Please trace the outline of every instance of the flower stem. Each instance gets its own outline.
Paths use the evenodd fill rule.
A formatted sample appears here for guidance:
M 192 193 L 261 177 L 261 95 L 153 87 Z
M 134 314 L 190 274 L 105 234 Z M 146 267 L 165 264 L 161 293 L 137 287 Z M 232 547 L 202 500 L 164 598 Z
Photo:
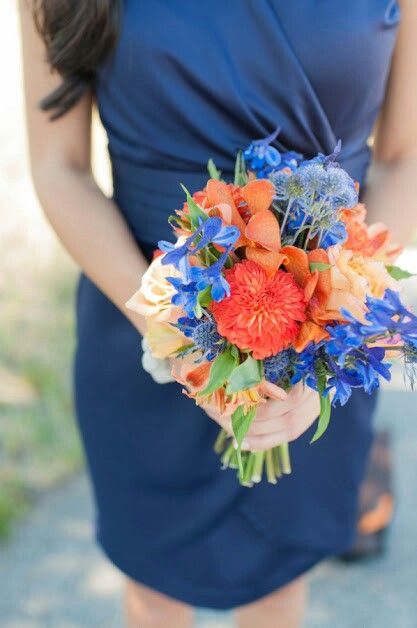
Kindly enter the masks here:
M 250 453 L 246 458 L 245 464 L 244 467 L 244 471 L 242 481 L 242 485 L 247 486 L 252 486 L 252 473 L 254 464 L 255 456 L 254 454 Z
M 288 443 L 283 443 L 278 446 L 280 461 L 283 474 L 291 474 L 291 466 Z
M 267 477 L 269 483 L 275 484 L 277 483 L 277 479 L 275 471 L 273 456 L 273 451 L 274 450 L 270 449 L 265 452 L 266 467 Z
M 254 457 L 252 472 L 252 482 L 257 483 L 261 482 L 263 471 L 265 452 L 257 452 L 250 455 Z
M 292 199 L 289 199 L 287 207 L 281 226 L 280 225 L 281 234 L 283 234 L 286 223 L 288 219 L 291 207 L 294 199 L 290 198 Z
M 274 464 L 274 468 L 276 477 L 278 478 L 282 477 L 282 473 L 279 456 L 279 449 L 278 447 L 274 447 L 272 451 L 273 460 Z
M 232 457 L 235 452 L 235 449 L 233 443 L 231 443 L 226 450 L 223 455 L 221 459 L 222 464 L 222 468 L 225 469 L 229 467 L 230 465 L 230 461 Z
M 214 451 L 218 454 L 222 453 L 225 447 L 228 436 L 227 432 L 225 430 L 221 429 L 220 430 L 214 444 Z

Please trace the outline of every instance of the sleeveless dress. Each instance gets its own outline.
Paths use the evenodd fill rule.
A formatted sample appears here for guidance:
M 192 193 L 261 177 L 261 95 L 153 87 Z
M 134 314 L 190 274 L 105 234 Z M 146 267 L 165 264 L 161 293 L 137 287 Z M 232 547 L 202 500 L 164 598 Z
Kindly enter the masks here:
M 107 555 L 128 577 L 189 604 L 222 609 L 248 603 L 290 582 L 326 556 L 343 552 L 352 540 L 357 514 L 357 500 L 372 436 L 373 397 L 356 393 L 347 407 L 335 410 L 328 432 L 317 444 L 309 445 L 311 430 L 291 445 L 293 473 L 274 486 L 265 481 L 252 489 L 240 487 L 233 471 L 222 471 L 213 444 L 219 427 L 182 394 L 178 384 L 158 385 L 141 369 L 139 335 L 120 311 L 82 274 L 77 291 L 77 350 L 75 364 L 76 408 L 92 478 L 97 512 L 97 538 Z M 389 0 L 226 0 L 126 0 L 124 6 L 120 37 L 115 53 L 97 75 L 96 92 L 99 111 L 108 135 L 114 182 L 114 199 L 143 251 L 149 258 L 159 239 L 172 239 L 166 217 L 185 200 L 179 182 L 192 191 L 202 188 L 207 180 L 206 161 L 211 156 L 226 178 L 232 179 L 235 152 L 255 139 L 267 136 L 280 124 L 282 130 L 277 147 L 296 150 L 309 157 L 318 152 L 331 153 L 339 137 L 343 143 L 340 163 L 363 185 L 370 156 L 367 140 L 383 100 L 399 18 L 398 4 Z

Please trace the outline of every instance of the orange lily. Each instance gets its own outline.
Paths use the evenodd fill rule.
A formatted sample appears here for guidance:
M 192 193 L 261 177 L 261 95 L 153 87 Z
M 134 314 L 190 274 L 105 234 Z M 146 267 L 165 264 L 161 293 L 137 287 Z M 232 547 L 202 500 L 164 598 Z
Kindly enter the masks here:
M 295 343 L 295 349 L 299 352 L 303 351 L 310 342 L 317 342 L 328 337 L 328 332 L 322 327 L 328 320 L 334 318 L 337 313 L 326 311 L 325 307 L 331 291 L 331 278 L 330 269 L 321 270 L 310 270 L 310 263 L 318 263 L 329 264 L 329 259 L 327 253 L 324 249 L 316 249 L 308 252 L 293 246 L 286 246 L 281 249 L 281 253 L 285 258 L 283 263 L 287 271 L 291 273 L 300 287 L 304 290 L 305 298 L 308 304 L 307 310 L 308 320 L 301 324 L 300 331 Z
M 392 242 L 390 232 L 386 225 L 382 223 L 376 223 L 369 225 L 366 222 L 366 208 L 364 204 L 358 203 L 355 207 L 341 210 L 341 219 L 345 223 L 348 235 L 344 248 L 361 253 L 362 255 L 387 262 L 394 260 L 401 252 L 404 247 Z
M 240 191 L 242 199 L 246 202 L 250 217 L 246 225 L 238 210 L 230 190 L 224 182 L 211 179 L 206 186 L 208 205 L 217 206 L 224 221 L 238 227 L 241 233 L 236 248 L 244 246 L 247 259 L 257 262 L 269 274 L 273 274 L 283 262 L 285 258 L 280 252 L 281 246 L 281 241 L 279 223 L 270 208 L 273 199 L 274 189 L 272 183 L 267 180 L 255 179 L 248 182 Z

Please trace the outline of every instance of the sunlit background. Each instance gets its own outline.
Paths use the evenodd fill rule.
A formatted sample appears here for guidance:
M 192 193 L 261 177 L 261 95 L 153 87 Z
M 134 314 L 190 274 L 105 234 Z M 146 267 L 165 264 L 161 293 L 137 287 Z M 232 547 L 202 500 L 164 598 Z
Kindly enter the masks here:
M 91 508 L 87 482 L 83 473 L 83 459 L 73 416 L 71 397 L 71 363 L 74 346 L 73 298 L 76 269 L 58 243 L 45 221 L 35 198 L 29 175 L 24 122 L 17 15 L 14 0 L 2 0 L 0 4 L 0 73 L 3 90 L 0 102 L 0 503 L 0 626 L 67 627 L 121 626 L 120 575 L 101 558 L 92 541 Z M 313 579 L 313 601 L 307 626 L 333 627 L 376 626 L 416 627 L 417 610 L 415 591 L 417 552 L 417 422 L 416 397 L 405 391 L 401 369 L 398 365 L 381 401 L 379 424 L 389 426 L 393 435 L 398 506 L 387 556 L 351 568 L 330 563 L 318 568 Z M 111 188 L 103 131 L 95 123 L 94 138 L 94 159 L 97 178 L 107 193 Z M 201 614 L 201 626 L 229 626 L 227 615 Z M 417 250 L 409 248 L 398 264 L 417 274 Z M 417 304 L 417 281 L 414 277 L 404 284 L 409 300 Z

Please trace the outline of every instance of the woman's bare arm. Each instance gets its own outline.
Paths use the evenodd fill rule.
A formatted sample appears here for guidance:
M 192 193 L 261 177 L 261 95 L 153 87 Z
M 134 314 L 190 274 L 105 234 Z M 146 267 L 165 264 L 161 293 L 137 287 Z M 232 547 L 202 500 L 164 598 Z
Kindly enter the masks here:
M 367 204 L 370 220 L 384 222 L 392 229 L 394 237 L 402 243 L 407 243 L 411 238 L 417 226 L 417 44 L 417 4 L 415 0 L 400 0 L 402 17 L 384 105 L 379 121 L 375 140 L 374 161 L 371 170 L 365 200 Z
M 57 76 L 52 75 L 46 63 L 44 46 L 35 29 L 28 3 L 22 0 L 20 6 L 25 88 L 30 155 L 33 179 L 40 202 L 48 219 L 66 249 L 87 275 L 123 312 L 140 331 L 145 323 L 137 314 L 125 308 L 124 304 L 135 291 L 147 264 L 115 204 L 103 195 L 94 181 L 90 168 L 91 95 L 87 95 L 64 117 L 54 122 L 48 121 L 48 115 L 38 109 L 38 101 L 53 89 L 60 80 Z

